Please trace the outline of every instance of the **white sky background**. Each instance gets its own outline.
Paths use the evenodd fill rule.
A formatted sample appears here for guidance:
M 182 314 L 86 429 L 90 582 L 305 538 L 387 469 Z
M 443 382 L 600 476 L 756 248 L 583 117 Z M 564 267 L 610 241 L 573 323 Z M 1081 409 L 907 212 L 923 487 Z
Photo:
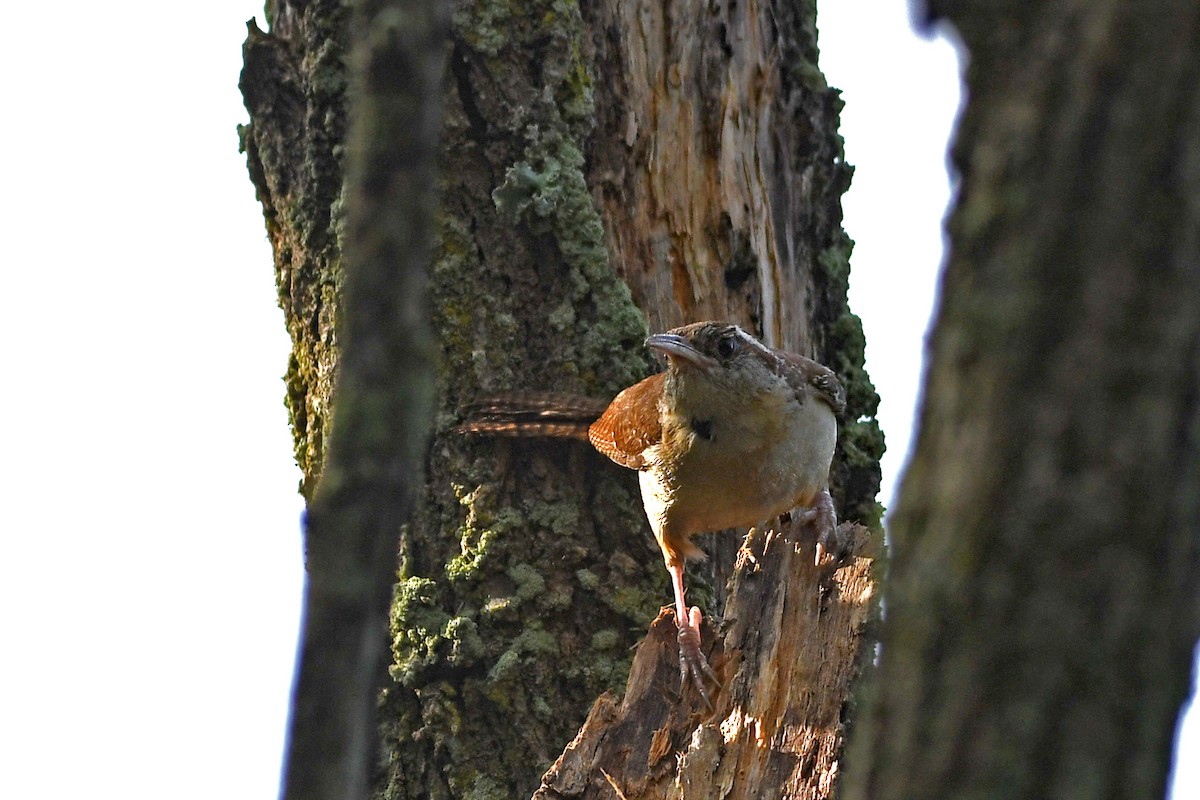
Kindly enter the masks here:
M 200 5 L 141 1 L 107 4 L 66 0 L 48 17 L 33 3 L 9 4 L 0 67 L 7 102 L 0 168 L 6 370 L 0 405 L 8 427 L 0 474 L 0 525 L 6 548 L 0 564 L 0 625 L 6 645 L 0 693 L 0 730 L 8 755 L 0 772 L 0 797 L 55 798 L 107 790 L 128 798 L 271 798 L 276 795 L 302 580 L 297 481 L 283 401 L 287 343 L 260 212 L 237 147 L 236 125 L 247 120 L 237 88 L 245 19 L 262 16 L 260 0 L 218 0 Z M 889 442 L 883 499 L 888 499 L 905 451 L 941 246 L 940 221 L 949 194 L 942 153 L 957 101 L 956 62 L 947 43 L 922 41 L 910 32 L 903 0 L 825 0 L 821 7 L 822 68 L 847 99 L 842 129 L 857 176 L 845 201 L 847 230 L 855 240 L 851 300 L 868 333 L 868 367 L 884 399 L 880 414 Z M 1179 800 L 1200 794 L 1200 732 L 1193 720 L 1182 743 Z

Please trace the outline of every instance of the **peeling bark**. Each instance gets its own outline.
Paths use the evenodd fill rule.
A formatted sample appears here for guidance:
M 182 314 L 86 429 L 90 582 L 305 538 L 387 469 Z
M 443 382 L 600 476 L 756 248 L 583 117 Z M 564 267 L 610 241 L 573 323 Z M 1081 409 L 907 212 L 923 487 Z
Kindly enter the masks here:
M 656 4 L 596 3 L 594 26 L 608 35 L 597 39 L 599 72 L 613 78 L 609 108 L 593 184 L 607 217 L 627 220 L 608 229 L 614 262 L 642 307 L 650 309 L 651 328 L 661 331 L 695 319 L 748 319 L 768 344 L 805 352 L 812 348 L 812 333 L 803 322 L 813 309 L 815 254 L 840 233 L 836 173 L 845 169 L 831 125 L 838 102 L 815 67 L 815 43 L 779 4 L 759 1 L 714 4 L 696 1 Z M 801 78 L 790 70 L 794 63 L 809 67 Z

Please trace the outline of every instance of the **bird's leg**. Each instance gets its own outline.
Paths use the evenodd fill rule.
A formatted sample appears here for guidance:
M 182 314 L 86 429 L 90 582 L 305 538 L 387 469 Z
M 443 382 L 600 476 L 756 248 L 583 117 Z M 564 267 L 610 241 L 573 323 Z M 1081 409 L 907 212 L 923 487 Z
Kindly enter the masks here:
M 704 685 L 705 676 L 719 686 L 719 680 L 707 661 L 700 649 L 701 638 L 700 627 L 702 616 L 699 607 L 687 608 L 684 598 L 683 571 L 682 563 L 668 565 L 674 589 L 680 658 L 681 690 L 689 679 L 711 711 L 712 705 Z
M 805 522 L 812 522 L 816 527 L 817 535 L 815 564 L 819 565 L 828 551 L 836 553 L 842 548 L 836 537 L 837 518 L 831 495 L 827 489 L 823 489 L 817 496 L 812 506 L 805 513 Z

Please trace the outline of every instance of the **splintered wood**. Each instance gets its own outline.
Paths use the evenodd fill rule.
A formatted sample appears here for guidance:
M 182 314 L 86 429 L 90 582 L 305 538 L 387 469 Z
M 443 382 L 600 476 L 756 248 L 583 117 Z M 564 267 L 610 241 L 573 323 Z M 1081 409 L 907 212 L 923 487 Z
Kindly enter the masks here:
M 815 544 L 812 531 L 796 522 L 760 530 L 752 529 L 738 555 L 724 619 L 718 631 L 706 622 L 703 636 L 709 659 L 723 686 L 714 694 L 712 713 L 689 686 L 681 699 L 675 620 L 667 608 L 655 620 L 635 656 L 623 700 L 607 692 L 597 700 L 580 732 L 543 778 L 533 800 L 602 799 L 652 800 L 823 799 L 832 795 L 843 745 L 843 715 L 865 643 L 862 630 L 874 611 L 870 533 L 862 526 L 846 523 L 837 530 L 847 553 L 840 561 L 813 565 Z

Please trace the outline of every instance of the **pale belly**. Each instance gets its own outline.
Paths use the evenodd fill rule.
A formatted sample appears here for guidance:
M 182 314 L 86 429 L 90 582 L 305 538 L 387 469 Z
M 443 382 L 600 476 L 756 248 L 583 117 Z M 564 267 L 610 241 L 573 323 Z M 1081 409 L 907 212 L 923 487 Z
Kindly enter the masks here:
M 790 413 L 762 419 L 743 421 L 742 428 L 714 425 L 712 440 L 695 436 L 685 456 L 672 465 L 655 464 L 641 482 L 648 512 L 657 511 L 662 522 L 677 535 L 684 536 L 726 528 L 747 526 L 773 518 L 795 507 L 809 505 L 820 490 L 827 488 L 829 467 L 836 441 L 836 421 L 830 409 L 821 402 L 812 401 L 791 408 Z

